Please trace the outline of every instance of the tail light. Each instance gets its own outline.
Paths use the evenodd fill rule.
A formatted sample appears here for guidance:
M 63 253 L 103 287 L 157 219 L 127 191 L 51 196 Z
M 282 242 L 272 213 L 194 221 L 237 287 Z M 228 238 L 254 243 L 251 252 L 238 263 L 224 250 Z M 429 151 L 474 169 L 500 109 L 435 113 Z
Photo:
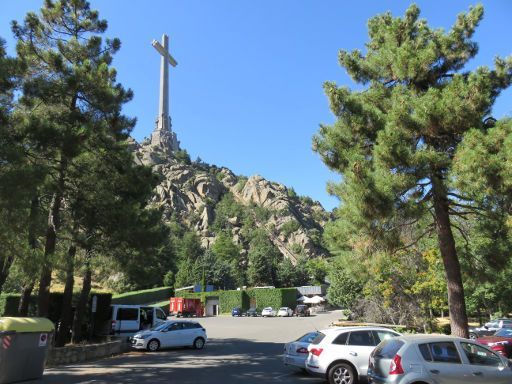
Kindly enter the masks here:
M 316 356 L 321 356 L 319 355 L 323 352 L 323 348 L 312 348 L 310 351 L 310 353 Z
M 396 354 L 391 362 L 390 367 L 389 375 L 392 375 L 403 374 L 404 372 L 401 362 L 401 356 L 400 356 L 397 354 Z
M 297 349 L 296 352 L 297 353 L 302 353 L 307 354 L 308 352 L 307 348 L 303 347 L 301 347 Z

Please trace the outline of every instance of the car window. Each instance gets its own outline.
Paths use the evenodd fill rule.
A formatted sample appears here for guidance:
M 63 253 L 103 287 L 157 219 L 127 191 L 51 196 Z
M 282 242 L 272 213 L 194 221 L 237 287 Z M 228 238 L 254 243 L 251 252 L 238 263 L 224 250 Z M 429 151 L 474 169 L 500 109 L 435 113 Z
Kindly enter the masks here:
M 344 332 L 339 335 L 333 340 L 332 344 L 342 345 L 346 345 L 349 333 L 348 332 Z
M 470 363 L 470 364 L 474 365 L 497 366 L 501 366 L 502 362 L 498 355 L 492 352 L 481 346 L 477 345 L 471 343 L 461 342 L 461 345 L 464 352 Z
M 302 336 L 298 339 L 296 340 L 297 342 L 310 343 L 316 338 L 319 333 L 317 332 L 311 332 Z
M 436 362 L 451 363 L 456 363 L 460 364 L 461 362 L 459 354 L 454 343 L 452 342 L 438 342 L 429 344 L 429 348 L 432 356 L 432 360 Z
M 169 331 L 175 331 L 183 329 L 183 323 L 173 323 L 169 325 L 167 329 Z
M 389 331 L 377 330 L 372 332 L 377 344 L 383 341 L 397 336 L 397 334 Z
M 157 309 L 156 311 L 156 315 L 157 319 L 164 320 L 166 320 L 166 317 L 164 312 L 160 310 Z
M 392 359 L 404 344 L 404 342 L 400 340 L 396 339 L 388 339 L 381 343 L 375 350 L 374 355 L 388 359 Z
M 491 328 L 498 328 L 498 323 L 496 322 L 489 322 L 485 324 L 486 327 Z
M 324 334 L 320 332 L 319 332 L 317 336 L 315 338 L 311 343 L 311 344 L 315 344 L 316 345 L 320 343 L 325 337 L 325 334 Z
M 198 323 L 193 323 L 185 322 L 187 323 L 182 323 L 183 327 L 183 329 L 192 329 L 199 328 L 195 325 Z
M 138 308 L 118 308 L 117 316 L 117 320 L 124 321 L 134 321 L 138 320 L 139 316 L 139 312 Z
M 375 346 L 376 344 L 373 338 L 372 332 L 370 331 L 353 331 L 355 332 L 351 332 L 349 337 L 348 342 L 349 345 L 358 346 Z
M 512 328 L 502 328 L 502 329 L 496 332 L 495 335 L 495 336 L 508 337 L 512 337 Z
M 428 344 L 420 344 L 419 347 L 420 352 L 424 360 L 431 362 L 432 360 L 432 358 Z

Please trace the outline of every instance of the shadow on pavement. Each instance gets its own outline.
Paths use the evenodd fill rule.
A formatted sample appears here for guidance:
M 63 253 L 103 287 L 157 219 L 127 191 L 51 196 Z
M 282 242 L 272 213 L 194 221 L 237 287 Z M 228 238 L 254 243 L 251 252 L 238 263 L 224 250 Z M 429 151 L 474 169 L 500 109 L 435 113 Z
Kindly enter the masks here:
M 203 350 L 183 349 L 164 350 L 155 353 L 141 352 L 132 352 L 119 356 L 90 363 L 51 369 L 47 371 L 41 383 L 135 383 L 140 384 L 145 382 L 158 383 L 178 383 L 182 384 L 219 383 L 225 384 L 242 382 L 247 384 L 307 382 L 312 383 L 321 383 L 322 381 L 299 371 L 285 367 L 282 362 L 283 343 L 256 342 L 239 339 L 227 339 L 219 340 L 211 339 L 208 344 Z

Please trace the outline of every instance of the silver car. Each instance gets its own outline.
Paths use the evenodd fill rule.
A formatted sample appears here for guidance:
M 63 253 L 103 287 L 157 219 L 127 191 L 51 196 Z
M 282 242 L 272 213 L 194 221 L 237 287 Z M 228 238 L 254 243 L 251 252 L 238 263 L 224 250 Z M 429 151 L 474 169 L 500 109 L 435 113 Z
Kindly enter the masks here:
M 397 384 L 459 384 L 483 383 L 490 384 L 512 384 L 512 372 L 511 363 L 505 358 L 497 354 L 486 347 L 467 339 L 438 335 L 409 335 L 382 341 L 372 353 L 369 360 L 368 375 L 369 383 L 374 384 L 392 383 Z
M 308 356 L 308 347 L 311 342 L 317 337 L 319 333 L 318 331 L 314 331 L 306 334 L 302 336 L 296 340 L 292 342 L 285 344 L 284 348 L 283 361 L 286 366 L 297 367 L 305 371 L 306 364 L 306 360 Z

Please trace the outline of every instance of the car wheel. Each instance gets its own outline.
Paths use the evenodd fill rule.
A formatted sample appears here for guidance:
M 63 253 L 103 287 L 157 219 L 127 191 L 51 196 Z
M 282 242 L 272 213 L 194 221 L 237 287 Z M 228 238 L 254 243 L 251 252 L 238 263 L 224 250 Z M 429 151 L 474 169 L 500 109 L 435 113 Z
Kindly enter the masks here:
M 160 344 L 158 340 L 157 339 L 153 339 L 148 342 L 147 347 L 148 351 L 152 352 L 156 352 L 160 348 Z
M 355 373 L 353 367 L 346 363 L 337 363 L 331 367 L 328 373 L 328 380 L 330 384 L 357 384 L 358 381 Z
M 470 332 L 469 334 L 469 338 L 473 340 L 477 339 L 477 334 L 473 332 Z
M 205 340 L 201 337 L 199 337 L 195 339 L 193 345 L 194 349 L 203 349 L 203 348 L 205 344 Z

